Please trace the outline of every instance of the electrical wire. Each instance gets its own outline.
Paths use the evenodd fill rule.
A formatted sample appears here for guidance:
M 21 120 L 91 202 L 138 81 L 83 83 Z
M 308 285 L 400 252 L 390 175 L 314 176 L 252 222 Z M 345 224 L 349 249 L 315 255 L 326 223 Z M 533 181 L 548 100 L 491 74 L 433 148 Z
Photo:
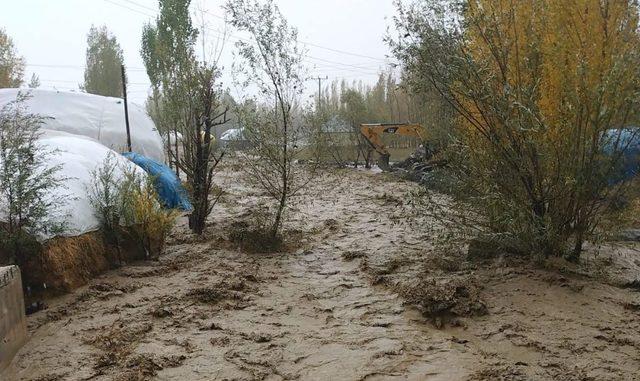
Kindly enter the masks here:
M 131 8 L 123 4 L 118 3 L 111 0 L 104 0 L 104 1 L 114 5 L 119 6 L 132 11 L 148 17 L 157 17 L 157 11 L 154 9 L 130 0 L 121 0 L 147 10 L 153 11 L 155 14 L 150 14 L 146 12 Z M 347 67 L 355 69 L 370 70 L 369 68 L 325 59 L 307 55 L 307 59 L 303 59 L 303 61 L 312 64 L 316 64 L 308 60 L 314 60 L 335 65 L 338 65 L 342 67 Z M 324 49 L 337 51 L 346 54 L 377 60 L 383 63 L 388 63 L 386 59 L 381 59 L 348 52 L 322 46 L 299 40 L 300 43 L 316 47 L 320 47 Z M 218 31 L 211 28 L 205 28 L 220 37 L 233 39 L 254 45 L 254 42 L 248 39 L 231 34 L 223 34 Z M 213 14 L 207 11 L 202 11 L 217 18 L 220 18 L 226 21 L 225 17 Z M 372 73 L 363 71 L 363 74 L 370 74 Z
M 298 40 L 299 43 L 317 48 L 326 50 L 341 54 L 354 56 L 379 61 L 384 63 L 388 60 L 380 58 L 347 51 L 333 48 L 325 46 L 302 40 Z M 155 9 L 141 4 L 131 0 L 121 0 L 139 7 L 156 13 L 158 11 Z M 227 24 L 227 19 L 223 16 L 221 16 L 206 10 L 201 10 L 202 12 L 207 14 L 211 16 L 222 20 Z M 105 0 L 105 1 L 118 5 L 110 0 Z

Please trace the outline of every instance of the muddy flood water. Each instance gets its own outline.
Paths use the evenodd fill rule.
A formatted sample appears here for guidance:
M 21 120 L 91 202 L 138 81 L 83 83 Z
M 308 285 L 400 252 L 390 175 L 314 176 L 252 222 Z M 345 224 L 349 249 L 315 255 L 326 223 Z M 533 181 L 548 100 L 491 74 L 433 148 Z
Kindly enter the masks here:
M 525 263 L 514 264 L 499 258 L 486 262 L 447 265 L 447 254 L 433 250 L 429 233 L 396 213 L 407 204 L 406 194 L 419 186 L 384 173 L 350 170 L 324 171 L 301 196 L 288 221 L 289 250 L 270 254 L 246 253 L 228 238 L 232 230 L 267 199 L 242 181 L 241 173 L 226 167 L 217 180 L 227 192 L 215 209 L 203 239 L 192 236 L 181 221 L 172 234 L 164 255 L 157 261 L 133 263 L 103 275 L 74 292 L 47 302 L 48 308 L 28 317 L 30 340 L 17 355 L 8 371 L 0 376 L 2 380 L 386 380 L 640 380 L 640 291 L 624 287 L 626 280 L 640 277 L 640 255 L 635 247 L 600 249 L 597 259 L 622 264 L 599 270 L 569 271 Z M 435 285 L 453 290 L 453 316 L 425 316 L 424 292 Z

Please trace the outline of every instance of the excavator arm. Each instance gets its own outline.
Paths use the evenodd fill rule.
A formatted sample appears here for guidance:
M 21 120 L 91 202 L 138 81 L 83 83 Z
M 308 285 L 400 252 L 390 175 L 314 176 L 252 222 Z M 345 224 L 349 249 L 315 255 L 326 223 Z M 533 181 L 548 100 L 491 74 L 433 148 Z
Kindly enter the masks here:
M 426 137 L 426 133 L 423 127 L 417 124 L 361 124 L 360 129 L 361 133 L 369 143 L 378 153 L 380 157 L 378 163 L 380 168 L 385 171 L 390 171 L 389 160 L 390 155 L 382 140 L 382 134 L 392 134 L 406 136 L 416 137 L 423 141 Z

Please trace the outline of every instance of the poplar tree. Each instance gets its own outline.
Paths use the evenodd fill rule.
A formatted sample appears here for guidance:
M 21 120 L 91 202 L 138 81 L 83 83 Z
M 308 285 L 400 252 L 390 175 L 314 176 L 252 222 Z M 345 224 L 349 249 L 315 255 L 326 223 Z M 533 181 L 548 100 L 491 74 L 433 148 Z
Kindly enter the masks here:
M 0 29 L 0 88 L 17 88 L 23 83 L 23 79 L 25 67 L 25 61 L 23 57 L 19 56 L 13 42 L 12 38 L 7 35 L 4 29 Z
M 92 26 L 87 37 L 86 64 L 84 75 L 84 84 L 80 87 L 88 93 L 106 96 L 117 97 L 122 97 L 122 86 L 121 67 L 124 63 L 123 52 L 115 36 L 112 35 L 105 26 L 99 27 Z
M 142 36 L 142 55 L 148 75 L 152 83 L 154 93 L 148 104 L 161 130 L 167 137 L 167 151 L 176 168 L 176 172 L 185 174 L 193 206 L 193 210 L 189 217 L 189 226 L 194 233 L 203 234 L 207 219 L 219 197 L 211 198 L 215 168 L 222 158 L 222 154 L 216 155 L 213 136 L 214 128 L 228 122 L 226 108 L 223 104 L 223 93 L 219 82 L 220 72 L 215 63 L 199 62 L 196 57 L 194 47 L 199 31 L 193 26 L 189 12 L 190 0 L 159 0 L 160 13 L 155 23 L 145 25 Z M 180 133 L 182 140 L 177 139 Z

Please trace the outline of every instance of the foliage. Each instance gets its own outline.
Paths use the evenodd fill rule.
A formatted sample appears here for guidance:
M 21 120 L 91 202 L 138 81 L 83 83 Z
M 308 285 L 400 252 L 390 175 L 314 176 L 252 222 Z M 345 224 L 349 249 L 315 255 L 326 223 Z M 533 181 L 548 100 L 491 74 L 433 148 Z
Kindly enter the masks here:
M 291 197 L 295 196 L 308 182 L 310 178 L 304 175 L 300 167 L 293 164 L 299 155 L 305 130 L 303 121 L 295 119 L 304 80 L 303 53 L 298 46 L 296 29 L 290 26 L 281 14 L 277 6 L 270 0 L 263 3 L 256 0 L 229 0 L 225 6 L 232 26 L 251 35 L 252 42 L 241 40 L 236 42 L 239 61 L 234 67 L 236 78 L 243 87 L 255 86 L 263 98 L 248 100 L 244 107 L 238 108 L 239 119 L 245 130 L 245 136 L 251 143 L 252 151 L 246 157 L 246 173 L 253 182 L 265 190 L 276 203 L 271 233 L 274 237 L 278 235 L 283 221 L 283 214 Z
M 60 214 L 60 208 L 66 201 L 65 197 L 54 198 L 50 196 L 53 191 L 61 186 L 66 179 L 59 175 L 60 166 L 49 166 L 48 161 L 57 152 L 40 144 L 38 140 L 40 134 L 39 129 L 45 117 L 27 112 L 25 102 L 28 96 L 20 92 L 16 99 L 2 107 L 0 111 L 0 203 L 4 212 L 0 226 L 0 243 L 5 251 L 9 253 L 14 261 L 20 265 L 24 264 L 34 248 L 35 240 L 43 235 L 56 234 L 62 232 L 65 226 L 64 216 Z
M 25 67 L 25 61 L 23 57 L 19 56 L 12 39 L 6 34 L 5 30 L 0 28 L 0 88 L 17 88 L 23 83 L 23 79 Z
M 124 224 L 132 229 L 142 244 L 148 257 L 157 256 L 162 250 L 164 243 L 166 237 L 175 223 L 177 212 L 164 209 L 159 201 L 154 185 L 153 179 L 148 176 L 142 179 L 129 171 L 122 190 L 123 203 L 126 207 L 122 212 Z
M 369 144 L 360 134 L 360 123 L 417 123 L 423 125 L 428 132 L 428 143 L 437 147 L 447 143 L 449 130 L 453 120 L 453 110 L 439 94 L 431 87 L 417 87 L 411 77 L 411 72 L 405 71 L 399 80 L 390 72 L 382 72 L 372 87 L 359 82 L 334 81 L 324 89 L 319 113 L 325 117 L 323 129 L 325 151 L 331 153 L 336 164 L 345 165 L 351 162 L 357 167 L 362 156 L 366 166 L 370 165 L 372 150 Z M 412 147 L 425 142 L 420 142 L 401 137 L 385 138 L 386 144 Z
M 448 190 L 452 196 L 439 211 L 456 227 L 475 229 L 495 242 L 518 252 L 568 256 L 577 260 L 584 241 L 593 234 L 612 205 L 610 201 L 625 188 L 621 182 L 614 183 L 622 154 L 633 139 L 623 139 L 624 129 L 638 122 L 640 50 L 638 44 L 638 9 L 634 1 L 588 0 L 575 7 L 556 1 L 525 2 L 476 0 L 465 2 L 432 1 L 404 4 L 399 2 L 396 23 L 398 38 L 391 41 L 392 49 L 416 87 L 435 88 L 456 111 L 458 118 L 449 132 L 453 139 L 448 151 Z M 638 129 L 630 128 L 626 132 L 637 135 Z M 443 198 L 435 195 L 430 201 Z
M 30 80 L 28 84 L 28 87 L 31 88 L 31 89 L 40 87 L 41 83 L 39 77 L 39 76 L 34 73 L 33 73 Z
M 192 64 L 195 60 L 194 46 L 198 32 L 193 26 L 189 12 L 190 0 L 158 0 L 159 14 L 154 23 L 149 23 L 144 26 L 142 34 L 142 46 L 141 53 L 145 67 L 153 88 L 153 94 L 148 101 L 148 105 L 154 110 L 151 114 L 160 132 L 167 136 L 165 137 L 170 166 L 176 155 L 173 153 L 178 151 L 178 122 L 181 117 L 181 101 L 184 97 L 185 85 L 185 79 L 191 71 Z M 176 173 L 180 172 L 176 166 Z
M 93 171 L 92 176 L 93 180 L 88 190 L 90 202 L 101 225 L 101 229 L 107 243 L 117 249 L 119 262 L 121 261 L 120 248 L 122 242 L 132 233 L 144 249 L 148 257 L 157 256 L 161 251 L 166 237 L 173 226 L 177 216 L 175 212 L 164 209 L 159 201 L 154 185 L 153 179 L 141 173 L 133 167 L 119 167 L 113 154 L 109 154 L 100 166 Z
M 370 168 L 372 149 L 367 141 L 360 132 L 360 125 L 368 122 L 367 119 L 371 114 L 367 115 L 367 106 L 364 95 L 354 89 L 346 89 L 341 95 L 341 106 L 340 113 L 347 122 L 351 128 L 352 135 L 355 135 L 357 155 L 355 165 L 357 168 L 359 156 L 362 156 L 365 163 L 365 168 Z M 376 94 L 380 91 L 376 89 Z
M 214 67 L 207 67 L 203 65 L 198 67 L 191 77 L 193 82 L 188 88 L 185 104 L 189 105 L 189 112 L 192 116 L 188 122 L 180 126 L 183 135 L 182 144 L 182 155 L 176 162 L 179 168 L 186 174 L 190 188 L 191 198 L 194 209 L 189 218 L 189 226 L 195 234 L 203 234 L 206 218 L 211 212 L 221 194 L 219 191 L 214 201 L 209 198 L 214 188 L 214 171 L 224 155 L 224 151 L 217 156 L 215 150 L 213 132 L 214 127 L 227 123 L 227 109 L 221 102 L 222 92 L 217 81 L 220 72 Z
M 195 57 L 193 48 L 199 31 L 193 27 L 189 12 L 190 0 L 158 0 L 159 14 L 154 24 L 146 24 L 143 29 L 141 54 L 150 79 L 153 86 L 168 88 L 172 86 L 178 86 L 181 78 L 187 71 Z
M 110 153 L 104 160 L 101 166 L 92 171 L 92 182 L 88 189 L 88 195 L 89 201 L 94 210 L 94 214 L 99 222 L 106 242 L 116 248 L 118 252 L 118 262 L 122 261 L 120 250 L 120 226 L 122 222 L 122 215 L 124 207 L 121 189 L 121 178 L 117 177 L 118 171 L 118 167 L 114 154 Z
M 122 86 L 121 67 L 124 63 L 123 53 L 122 49 L 116 39 L 108 30 L 106 26 L 98 27 L 92 26 L 87 36 L 86 65 L 84 76 L 84 83 L 81 88 L 88 93 L 106 96 L 117 97 L 122 97 Z
M 186 175 L 187 185 L 194 209 L 189 219 L 189 226 L 195 234 L 203 234 L 206 219 L 211 212 L 217 199 L 210 199 L 213 187 L 214 170 L 224 154 L 216 154 L 214 142 L 214 128 L 228 122 L 226 115 L 227 110 L 222 101 L 223 94 L 219 81 L 220 72 L 215 63 L 198 62 L 195 57 L 194 46 L 198 32 L 192 25 L 189 10 L 190 0 L 159 0 L 160 14 L 156 21 L 155 25 L 149 24 L 144 27 L 142 41 L 142 56 L 154 89 L 154 95 L 148 102 L 148 107 L 159 128 L 166 136 L 167 151 L 171 161 L 175 164 L 177 174 L 181 171 Z M 183 136 L 179 142 L 178 135 Z

